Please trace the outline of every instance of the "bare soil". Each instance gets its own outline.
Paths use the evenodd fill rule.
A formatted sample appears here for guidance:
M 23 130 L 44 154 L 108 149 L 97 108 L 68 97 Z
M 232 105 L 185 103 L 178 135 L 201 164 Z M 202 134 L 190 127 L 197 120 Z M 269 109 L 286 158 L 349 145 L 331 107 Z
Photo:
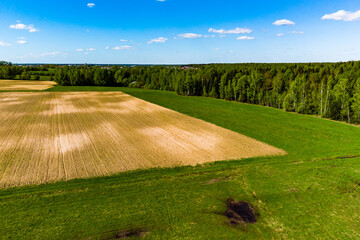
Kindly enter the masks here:
M 52 81 L 40 81 L 22 80 L 0 80 L 0 91 L 10 91 L 29 90 L 45 90 L 50 88 L 57 84 L 56 83 Z
M 0 187 L 5 187 L 35 184 L 80 178 L 109 175 L 125 171 L 157 167 L 170 167 L 186 165 L 194 165 L 223 160 L 238 159 L 261 156 L 286 154 L 284 151 L 240 134 L 136 98 L 120 92 L 2 92 L 0 96 Z
M 227 209 L 225 213 L 225 215 L 228 219 L 230 224 L 233 225 L 245 225 L 248 223 L 256 223 L 257 221 L 257 215 L 255 211 L 253 206 L 246 202 L 241 201 L 237 201 L 233 199 L 228 199 L 227 202 Z

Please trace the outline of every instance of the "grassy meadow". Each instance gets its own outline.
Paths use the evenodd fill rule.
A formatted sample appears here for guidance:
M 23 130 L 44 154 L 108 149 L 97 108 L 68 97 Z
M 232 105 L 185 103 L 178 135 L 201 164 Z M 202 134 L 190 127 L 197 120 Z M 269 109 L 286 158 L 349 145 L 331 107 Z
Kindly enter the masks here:
M 61 87 L 57 86 L 45 91 L 120 91 L 159 105 L 215 124 L 256 139 L 286 151 L 288 156 L 262 157 L 242 160 L 224 161 L 191 167 L 163 168 L 127 172 L 108 177 L 74 180 L 43 185 L 4 189 L 0 190 L 0 239 L 115 239 L 118 232 L 123 230 L 142 229 L 144 239 L 355 239 L 360 237 L 360 128 L 355 126 L 310 116 L 289 113 L 276 109 L 207 98 L 179 96 L 172 92 L 125 88 L 81 87 Z M 258 223 L 235 227 L 230 226 L 227 219 L 223 214 L 226 208 L 225 202 L 227 198 L 246 201 L 253 204 L 259 214 Z

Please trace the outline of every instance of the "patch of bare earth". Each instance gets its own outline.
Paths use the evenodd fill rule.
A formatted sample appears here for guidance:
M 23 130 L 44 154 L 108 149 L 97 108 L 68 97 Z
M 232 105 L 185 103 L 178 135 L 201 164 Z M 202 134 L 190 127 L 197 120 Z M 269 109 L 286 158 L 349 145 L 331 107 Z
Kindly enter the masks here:
M 52 81 L 39 81 L 21 80 L 0 80 L 0 91 L 9 91 L 28 90 L 45 90 L 50 88 L 57 84 L 56 83 Z
M 107 240 L 124 239 L 133 238 L 131 237 L 141 238 L 147 235 L 147 231 L 145 231 L 141 229 L 136 229 L 132 230 L 123 230 L 114 232 L 110 234 L 108 233 L 100 239 Z
M 169 167 L 185 165 L 193 165 L 229 159 L 237 159 L 269 155 L 286 154 L 283 151 L 253 139 L 206 122 L 159 106 L 136 98 L 120 92 L 72 92 L 68 93 L 56 92 L 8 92 L 0 94 L 0 187 L 5 187 L 43 183 L 69 179 L 108 175 L 120 172 L 142 168 L 161 167 Z
M 224 212 L 225 215 L 228 219 L 230 224 L 234 226 L 241 225 L 246 226 L 247 223 L 256 223 L 257 221 L 257 214 L 253 206 L 246 202 L 241 201 L 237 201 L 233 199 L 228 199 L 226 205 L 227 205 L 227 209 L 225 213 Z

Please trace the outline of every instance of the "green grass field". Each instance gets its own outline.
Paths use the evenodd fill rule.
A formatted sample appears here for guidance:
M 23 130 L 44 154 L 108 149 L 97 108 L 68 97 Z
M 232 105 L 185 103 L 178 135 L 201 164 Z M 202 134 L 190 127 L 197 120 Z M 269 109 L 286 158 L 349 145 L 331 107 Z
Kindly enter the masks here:
M 199 97 L 183 97 L 171 92 L 124 88 L 80 87 L 61 87 L 57 86 L 46 91 L 121 91 L 148 101 L 213 123 L 283 149 L 290 154 L 283 156 L 219 162 L 202 166 L 167 169 L 153 169 L 123 173 L 114 176 L 70 181 L 44 185 L 0 190 L 0 239 L 113 239 L 120 230 L 143 229 L 146 233 L 143 239 L 356 239 L 360 237 L 360 128 L 358 127 L 314 117 L 290 113 L 270 108 Z M 231 227 L 223 213 L 226 208 L 225 202 L 227 198 L 247 201 L 254 205 L 260 216 L 257 223 L 236 227 Z

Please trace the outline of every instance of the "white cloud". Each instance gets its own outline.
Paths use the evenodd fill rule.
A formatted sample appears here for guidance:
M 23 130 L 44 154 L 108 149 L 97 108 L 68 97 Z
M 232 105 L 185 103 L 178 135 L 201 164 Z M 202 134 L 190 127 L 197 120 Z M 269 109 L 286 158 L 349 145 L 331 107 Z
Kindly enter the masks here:
M 218 51 L 222 50 L 219 48 L 214 49 L 217 51 Z
M 24 56 L 16 56 L 17 59 L 23 59 L 29 57 L 26 55 Z
M 85 51 L 96 51 L 96 49 L 94 48 L 82 49 L 78 48 L 80 49 L 76 49 L 74 50 L 80 52 Z
M 240 36 L 242 37 L 238 37 L 237 40 L 251 40 L 256 39 L 254 37 L 244 36 Z
M 273 23 L 273 25 L 282 26 L 295 25 L 295 23 L 291 21 L 286 19 L 281 19 L 283 20 L 278 20 Z
M 8 26 L 11 28 L 9 29 L 23 30 L 27 30 L 32 33 L 34 32 L 38 32 L 40 30 L 38 29 L 37 29 L 33 26 L 35 25 L 29 24 L 31 25 L 27 25 L 20 23 L 16 23 L 18 24 Z
M 212 28 L 211 27 L 208 31 L 210 32 L 222 34 L 240 34 L 249 33 L 247 34 L 254 32 L 250 29 L 246 28 L 237 28 L 230 30 L 219 29 L 219 30 Z
M 302 31 L 293 31 L 289 32 L 289 34 L 304 34 L 304 32 Z
M 107 46 L 106 45 L 105 50 L 109 50 L 110 48 L 111 47 Z
M 63 53 L 56 51 L 54 52 L 47 52 L 43 53 L 40 55 L 41 57 L 48 56 L 56 56 L 62 54 L 63 54 Z
M 330 20 L 347 21 L 353 21 L 360 20 L 360 10 L 359 10 L 355 12 L 347 11 L 344 10 L 340 10 L 334 13 L 325 15 L 320 19 L 325 20 Z
M 191 38 L 189 39 L 201 38 L 202 36 L 201 34 L 189 33 L 186 33 L 182 34 L 177 35 L 182 38 Z
M 87 7 L 92 8 L 96 5 L 93 3 L 89 3 L 88 2 Z
M 125 45 L 121 46 L 117 46 L 112 49 L 114 50 L 127 50 L 132 48 L 133 47 L 128 45 Z
M 121 39 L 120 38 L 120 42 L 127 42 L 129 40 Z
M 155 0 L 161 2 L 165 2 L 167 0 Z
M 0 41 L 0 46 L 11 46 L 11 44 L 9 43 L 4 42 Z
M 16 58 L 20 59 L 31 58 L 29 57 L 34 58 L 40 58 L 50 56 L 61 56 L 65 58 L 68 56 L 68 53 L 64 52 L 55 51 L 53 52 L 45 52 L 41 54 L 35 54 L 31 53 L 23 56 L 16 56 Z
M 214 35 L 205 35 L 202 37 L 207 38 L 214 38 L 216 36 Z
M 25 40 L 18 40 L 17 43 L 20 44 L 26 44 L 28 42 Z
M 228 36 L 226 35 L 219 35 L 220 38 L 226 38 Z
M 169 38 L 160 37 L 159 38 L 153 39 L 149 41 L 148 40 L 148 44 L 157 43 L 163 43 L 167 41 L 168 39 Z
M 302 31 L 290 31 L 292 32 L 288 32 L 287 34 L 281 33 L 277 34 L 278 37 L 282 37 L 288 34 L 289 34 L 300 35 L 306 33 Z

